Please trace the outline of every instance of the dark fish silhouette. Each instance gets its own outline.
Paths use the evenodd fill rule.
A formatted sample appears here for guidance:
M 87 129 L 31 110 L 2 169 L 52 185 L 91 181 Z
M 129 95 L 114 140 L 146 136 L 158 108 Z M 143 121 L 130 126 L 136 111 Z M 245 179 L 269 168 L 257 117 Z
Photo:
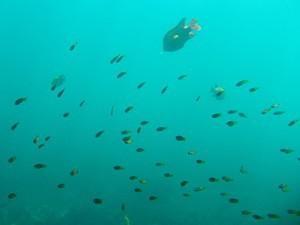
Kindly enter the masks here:
M 77 42 L 73 43 L 69 48 L 69 51 L 73 51 L 77 46 L 78 43 Z
M 114 114 L 115 108 L 116 107 L 112 106 L 110 112 L 110 116 L 113 116 Z
M 115 56 L 110 60 L 110 64 L 115 64 L 120 63 L 125 56 L 120 54 Z
M 15 105 L 19 105 L 26 101 L 28 99 L 25 97 L 21 97 L 17 99 L 16 99 L 14 103 Z
M 116 60 L 116 63 L 120 63 L 121 61 L 124 57 L 124 55 L 120 55 Z
M 16 198 L 17 197 L 16 193 L 9 193 L 8 195 L 8 199 L 10 199 L 11 200 Z
M 13 163 L 16 161 L 16 156 L 12 156 L 8 159 L 8 163 L 12 164 Z
M 18 127 L 20 123 L 18 122 L 14 123 L 11 127 L 12 132 L 13 131 Z
M 121 206 L 121 211 L 124 212 L 126 211 L 126 207 L 125 203 L 122 203 Z
M 129 107 L 125 108 L 124 112 L 127 113 L 133 110 L 135 108 L 132 106 L 127 106 Z
M 63 115 L 64 119 L 65 118 L 69 117 L 70 113 L 69 112 L 65 112 Z
M 193 19 L 190 24 L 191 25 L 186 25 L 186 19 L 184 18 L 180 20 L 180 21 L 177 25 L 166 33 L 163 39 L 163 47 L 164 51 L 171 52 L 176 51 L 184 47 L 185 43 L 189 40 L 195 35 L 194 31 L 200 30 L 201 28 L 197 23 L 197 21 Z
M 104 130 L 102 130 L 98 131 L 95 135 L 96 138 L 99 138 L 101 135 L 102 137 L 102 135 L 104 132 Z
M 141 82 L 141 83 L 137 85 L 137 89 L 141 89 L 146 83 L 147 82 Z
M 47 167 L 47 165 L 42 163 L 36 163 L 38 164 L 34 164 L 33 167 L 36 169 L 43 169 Z
M 176 79 L 178 80 L 182 80 L 186 78 L 188 76 L 186 75 L 181 75 Z
M 79 107 L 83 107 L 84 103 L 85 105 L 85 100 L 84 100 L 80 102 Z
M 161 94 L 163 94 L 167 91 L 168 87 L 169 86 L 164 86 L 162 90 L 161 89 Z
M 62 89 L 61 91 L 57 93 L 57 97 L 59 98 L 63 96 L 62 95 L 64 94 L 65 89 Z
M 121 72 L 117 75 L 117 79 L 119 79 L 126 75 L 128 73 L 126 72 Z
M 116 61 L 120 56 L 121 55 L 117 55 L 115 56 L 110 60 L 110 64 L 114 64 Z

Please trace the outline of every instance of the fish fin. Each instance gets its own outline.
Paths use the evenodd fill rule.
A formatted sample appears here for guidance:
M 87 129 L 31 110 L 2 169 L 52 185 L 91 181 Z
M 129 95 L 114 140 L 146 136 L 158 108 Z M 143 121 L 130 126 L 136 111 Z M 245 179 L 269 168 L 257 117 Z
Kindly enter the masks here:
M 184 16 L 180 21 L 177 26 L 179 26 L 183 28 L 184 28 L 186 23 L 186 19 Z

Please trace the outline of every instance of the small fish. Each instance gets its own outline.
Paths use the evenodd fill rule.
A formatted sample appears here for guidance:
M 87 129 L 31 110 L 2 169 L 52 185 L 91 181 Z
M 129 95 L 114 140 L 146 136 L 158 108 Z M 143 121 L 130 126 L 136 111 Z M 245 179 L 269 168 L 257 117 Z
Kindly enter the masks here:
M 122 203 L 121 206 L 121 211 L 124 212 L 126 211 L 126 207 L 125 203 Z
M 219 179 L 214 177 L 210 177 L 208 180 L 210 181 L 208 182 L 215 183 L 219 181 Z
M 139 148 L 136 149 L 136 152 L 140 153 L 145 151 L 144 148 L 139 147 Z
M 160 167 L 165 166 L 165 163 L 163 162 L 156 162 L 155 165 L 156 167 Z
M 40 139 L 40 137 L 39 136 L 35 136 L 33 139 L 33 143 L 37 145 L 39 143 Z
M 154 201 L 158 199 L 158 197 L 156 196 L 149 196 L 149 198 L 147 198 L 151 201 Z
M 134 107 L 132 106 L 127 106 L 129 107 L 125 108 L 124 112 L 127 113 L 128 113 L 134 109 Z
M 65 112 L 63 115 L 64 119 L 65 118 L 69 117 L 70 113 L 69 112 Z
M 79 107 L 83 107 L 85 103 L 85 100 L 82 100 L 79 105 Z
M 15 105 L 19 105 L 25 102 L 26 100 L 27 102 L 27 97 L 21 97 L 17 99 L 16 99 L 14 103 Z
M 145 125 L 149 124 L 149 121 L 143 120 L 145 121 L 141 121 L 140 124 L 141 126 L 145 126 Z
M 280 219 L 280 216 L 274 213 L 268 213 L 267 216 L 268 218 L 273 219 Z
M 65 81 L 65 76 L 63 75 L 59 75 L 55 77 L 54 77 L 51 83 L 51 91 L 53 91 L 58 87 L 62 85 L 63 85 L 63 84 Z
M 124 167 L 120 165 L 117 165 L 113 167 L 113 169 L 118 171 L 123 170 L 124 170 Z
M 287 154 L 290 154 L 294 152 L 294 150 L 289 148 L 284 148 L 280 149 L 280 152 Z
M 236 87 L 240 87 L 248 83 L 250 81 L 248 80 L 242 80 L 238 81 L 235 85 Z
M 227 182 L 231 182 L 234 180 L 232 178 L 227 176 L 223 176 L 222 179 L 223 181 Z
M 297 210 L 293 209 L 288 209 L 287 212 L 288 214 L 293 215 L 297 213 Z
M 192 190 L 195 192 L 201 192 L 206 190 L 206 188 L 202 186 L 198 186 L 200 187 L 196 187 Z
M 78 168 L 74 168 L 70 171 L 69 175 L 70 173 L 70 176 L 77 176 L 79 173 L 79 169 Z
M 283 192 L 289 192 L 289 186 L 286 184 L 281 184 L 277 187 Z
M 253 213 L 251 211 L 247 210 L 242 210 L 241 213 L 242 215 L 247 216 L 251 215 Z
M 235 198 L 229 198 L 228 201 L 229 203 L 236 204 L 240 202 L 239 199 Z
M 116 107 L 112 106 L 110 112 L 110 113 L 111 118 L 114 114 L 115 108 Z
M 131 176 L 130 175 L 129 180 L 133 180 L 132 181 L 139 179 L 138 178 L 137 176 Z
M 195 150 L 191 150 L 187 152 L 187 154 L 193 156 L 191 155 L 196 155 L 197 153 L 197 151 Z
M 123 55 L 118 55 L 120 56 L 116 59 L 116 63 L 120 63 L 125 56 Z
M 183 193 L 182 196 L 185 197 L 190 197 L 192 195 L 189 193 Z
M 65 184 L 61 183 L 57 185 L 57 188 L 60 189 L 64 189 L 65 188 Z
M 180 186 L 183 187 L 187 185 L 188 183 L 189 182 L 185 180 L 180 182 Z
M 16 198 L 17 197 L 16 193 L 9 193 L 8 195 L 8 199 L 12 200 Z
M 15 131 L 17 127 L 18 127 L 20 123 L 18 122 L 17 122 L 13 124 L 10 129 L 13 131 Z
M 178 135 L 174 138 L 178 141 L 181 142 L 186 141 L 186 138 L 185 137 L 181 135 Z
M 281 115 L 282 115 L 286 113 L 283 111 L 275 111 L 274 113 L 273 111 L 273 115 L 278 115 L 276 116 Z
M 110 64 L 112 64 L 116 63 L 116 64 L 121 62 L 122 60 L 125 56 L 120 54 L 119 54 L 115 56 L 110 60 Z
M 273 109 L 277 108 L 281 105 L 277 103 L 275 103 L 271 105 L 270 108 Z
M 164 127 L 160 126 L 161 127 L 157 127 L 156 130 L 157 132 L 161 132 L 166 130 L 168 128 Z
M 126 136 L 122 138 L 122 141 L 126 144 L 132 144 L 133 141 L 132 140 L 131 136 Z
M 227 114 L 235 114 L 239 111 L 235 110 L 229 110 L 228 109 Z
M 295 119 L 291 121 L 288 123 L 288 127 L 289 125 L 290 127 L 296 125 L 299 121 L 299 119 Z
M 147 184 L 147 180 L 146 179 L 142 179 L 142 178 L 138 180 L 140 184 L 144 184 L 142 185 Z
M 136 132 L 139 134 L 140 132 L 141 134 L 142 128 L 142 127 L 138 127 Z
M 97 138 L 98 138 L 102 136 L 104 132 L 104 130 L 101 130 L 99 131 L 95 134 L 96 139 Z
M 116 61 L 120 56 L 120 54 L 115 56 L 110 60 L 110 64 L 114 64 Z
M 65 89 L 63 89 L 57 93 L 57 97 L 59 98 L 62 97 L 63 93 L 64 95 Z
M 168 173 L 164 173 L 164 177 L 169 178 L 173 177 L 174 175 L 172 173 L 166 172 Z
M 238 123 L 235 121 L 231 121 L 233 120 L 226 122 L 226 124 L 228 127 L 232 127 L 236 125 Z
M 43 144 L 39 144 L 38 147 L 37 145 L 38 149 L 41 149 L 45 147 L 45 144 L 41 143 Z
M 250 88 L 249 91 L 250 93 L 254 93 L 255 92 L 260 88 L 257 87 L 252 87 L 254 88 Z
M 242 164 L 240 167 L 240 173 L 243 175 L 248 173 L 248 172 L 244 166 Z
M 145 81 L 143 82 L 141 82 L 141 83 L 137 85 L 137 89 L 139 89 L 143 88 L 146 83 Z
M 213 118 L 217 118 L 221 117 L 221 113 L 215 113 L 210 116 Z
M 99 198 L 95 198 L 94 197 L 93 202 L 95 205 L 99 205 L 103 204 L 103 200 Z
M 48 142 L 51 138 L 51 136 L 47 136 L 44 138 L 45 142 Z
M 197 103 L 199 101 L 201 97 L 199 96 L 197 96 L 195 100 Z
M 135 187 L 134 192 L 139 193 L 143 192 L 141 188 L 136 188 Z
M 169 86 L 166 86 L 162 88 L 161 93 L 162 94 L 163 94 L 167 91 L 168 87 Z
M 69 48 L 69 51 L 73 51 L 76 47 L 78 43 L 77 42 L 73 43 Z
M 244 118 L 248 118 L 246 114 L 242 112 L 239 112 L 238 115 L 239 117 Z
M 117 79 L 119 79 L 123 77 L 127 74 L 127 72 L 123 72 L 125 71 L 121 72 L 117 75 Z
M 121 133 L 123 135 L 127 135 L 131 133 L 131 131 L 129 130 L 122 130 Z
M 182 80 L 186 78 L 188 76 L 186 75 L 181 75 L 176 79 L 178 80 Z
M 225 197 L 229 196 L 229 193 L 223 192 L 222 193 L 221 191 L 220 196 Z
M 200 159 L 197 159 L 196 162 L 198 164 L 205 164 L 205 161 Z
M 253 219 L 258 220 L 263 220 L 264 218 L 264 217 L 257 214 L 253 214 L 252 217 Z
M 16 161 L 16 156 L 12 156 L 8 159 L 8 163 L 12 164 L 13 163 Z
M 34 168 L 39 169 L 43 169 L 47 167 L 47 165 L 42 163 L 36 163 L 38 164 L 34 164 Z
M 268 113 L 273 109 L 271 108 L 268 108 L 264 109 L 261 113 L 262 115 L 266 115 Z
M 215 97 L 217 97 L 217 99 L 221 99 L 225 94 L 225 89 L 223 87 L 219 86 L 216 86 L 211 89 L 211 90 Z

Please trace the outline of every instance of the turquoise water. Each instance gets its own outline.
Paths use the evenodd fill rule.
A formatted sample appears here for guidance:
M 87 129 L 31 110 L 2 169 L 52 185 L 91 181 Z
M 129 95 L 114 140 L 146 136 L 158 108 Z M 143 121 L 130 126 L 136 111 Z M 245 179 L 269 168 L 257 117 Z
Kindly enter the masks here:
M 0 101 L 1 134 L 0 151 L 0 225 L 92 225 L 96 224 L 157 225 L 186 225 L 281 224 L 288 225 L 299 224 L 300 157 L 299 124 L 288 126 L 291 121 L 300 119 L 299 88 L 300 82 L 298 61 L 300 52 L 299 1 L 294 0 L 210 1 L 206 0 L 170 1 L 94 1 L 15 1 L 1 0 L 0 5 Z M 196 17 L 203 28 L 181 49 L 174 52 L 163 52 L 162 41 L 165 33 L 176 25 L 184 16 L 189 21 Z M 62 74 L 66 81 L 54 91 L 50 91 L 52 79 Z M 125 144 L 122 140 L 121 130 L 131 130 L 132 144 Z M 211 90 L 216 85 L 223 87 L 225 91 L 223 98 L 216 98 Z M 124 56 L 120 63 L 110 64 L 110 60 L 119 53 Z M 281 104 L 264 116 L 260 113 L 273 104 Z M 246 114 L 247 118 L 242 118 L 237 113 L 228 115 L 227 110 L 237 110 Z M 25 102 L 15 106 L 15 101 L 21 97 L 27 97 Z M 234 85 L 241 80 L 250 80 L 239 88 Z M 39 169 L 33 168 L 36 163 L 46 164 L 46 168 Z M 50 136 L 44 147 L 38 148 L 46 136 Z M 120 80 L 115 77 L 122 71 L 128 72 Z M 232 178 L 233 182 L 224 182 L 223 175 Z M 69 175 L 73 168 L 79 171 L 76 176 Z M 162 132 L 155 131 L 160 125 L 167 128 Z M 211 118 L 213 113 L 222 113 L 219 118 Z M 254 87 L 260 87 L 254 94 L 248 90 Z M 123 111 L 129 106 L 135 107 L 129 113 Z M 141 82 L 146 82 L 142 89 L 135 88 Z M 183 81 L 176 78 L 184 74 L 188 76 Z M 185 141 L 176 141 L 178 135 L 185 137 Z M 163 173 L 173 173 L 173 177 L 165 178 Z M 252 213 L 247 216 L 241 214 L 242 209 Z M 123 166 L 124 170 L 114 170 L 115 165 Z M 283 153 L 280 149 L 291 149 L 292 153 Z M 102 200 L 102 204 L 94 204 L 94 198 Z M 271 219 L 270 213 L 276 214 L 281 218 Z M 66 90 L 60 98 L 56 96 L 62 89 Z M 99 138 L 95 138 L 96 132 L 104 130 Z M 263 220 L 255 220 L 254 214 L 262 216 Z M 229 203 L 231 198 L 238 199 L 239 203 Z M 225 124 L 229 121 L 237 122 L 231 127 Z M 77 43 L 73 51 L 68 50 L 73 43 Z M 150 121 L 147 125 L 141 126 L 140 121 Z M 187 186 L 181 187 L 181 181 L 188 181 Z M 8 163 L 9 157 L 16 157 L 14 162 Z M 64 184 L 66 188 L 58 189 L 57 184 Z M 11 130 L 11 125 L 19 123 L 15 130 Z M 136 148 L 144 148 L 144 152 L 137 153 Z M 218 182 L 209 182 L 211 177 L 217 178 Z M 65 112 L 71 113 L 68 118 L 62 117 Z M 169 87 L 163 95 L 161 91 L 165 86 Z M 273 115 L 277 111 L 283 111 L 283 115 Z M 141 188 L 141 193 L 134 192 L 134 188 Z M 240 172 L 241 167 L 246 168 L 246 174 Z M 142 127 L 141 133 L 136 133 L 137 127 Z M 156 166 L 157 161 L 164 163 L 161 167 Z M 137 180 L 130 180 L 129 176 L 137 176 Z M 16 194 L 15 198 L 8 198 L 10 193 Z M 156 196 L 156 200 L 150 201 L 149 196 Z M 32 143 L 35 137 L 39 140 L 37 144 Z M 201 192 L 194 192 L 196 187 L 200 187 Z M 278 187 L 286 184 L 284 191 Z M 199 165 L 195 160 L 204 160 Z M 84 100 L 84 106 L 78 106 Z M 287 213 L 290 208 L 294 213 Z

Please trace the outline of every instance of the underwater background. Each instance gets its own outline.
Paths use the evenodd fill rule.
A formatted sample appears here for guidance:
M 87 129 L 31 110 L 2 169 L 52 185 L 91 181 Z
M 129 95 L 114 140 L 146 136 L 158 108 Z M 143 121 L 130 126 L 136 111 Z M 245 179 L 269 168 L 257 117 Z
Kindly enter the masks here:
M 300 2 L 295 0 L 263 0 L 241 1 L 199 0 L 147 1 L 101 0 L 72 1 L 0 0 L 0 119 L 0 225 L 113 225 L 117 224 L 134 225 L 195 225 L 272 224 L 289 225 L 300 224 L 300 128 L 299 79 L 300 35 Z M 163 36 L 184 17 L 189 21 L 196 17 L 202 29 L 178 51 L 168 52 L 163 51 Z M 225 90 L 221 97 L 216 95 L 216 86 Z

